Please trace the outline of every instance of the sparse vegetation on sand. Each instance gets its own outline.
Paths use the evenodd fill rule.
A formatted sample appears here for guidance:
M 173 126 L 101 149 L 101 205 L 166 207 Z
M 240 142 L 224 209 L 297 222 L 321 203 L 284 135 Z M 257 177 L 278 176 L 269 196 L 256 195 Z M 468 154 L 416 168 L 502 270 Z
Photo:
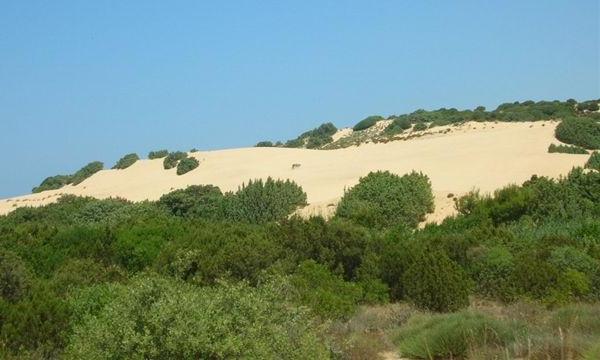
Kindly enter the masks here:
M 58 189 L 66 185 L 71 184 L 76 185 L 82 182 L 97 172 L 103 169 L 104 166 L 102 162 L 96 161 L 88 164 L 83 167 L 75 173 L 71 175 L 59 175 L 47 178 L 37 187 L 32 188 L 32 193 L 36 193 L 48 190 L 53 190 Z
M 113 169 L 125 169 L 129 167 L 139 160 L 139 156 L 135 153 L 131 153 L 126 155 L 125 155 L 120 159 L 118 161 L 113 167 Z

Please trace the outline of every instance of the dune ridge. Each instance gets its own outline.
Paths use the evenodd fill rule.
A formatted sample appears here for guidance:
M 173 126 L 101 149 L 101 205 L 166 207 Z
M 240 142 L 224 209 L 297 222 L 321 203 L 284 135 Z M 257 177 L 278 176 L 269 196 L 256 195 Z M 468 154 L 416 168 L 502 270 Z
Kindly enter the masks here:
M 459 196 L 473 189 L 489 192 L 512 183 L 520 184 L 534 175 L 557 177 L 567 173 L 572 167 L 584 165 L 588 155 L 550 154 L 546 150 L 551 143 L 558 143 L 554 136 L 555 121 L 513 123 L 469 122 L 461 125 L 435 128 L 426 136 L 377 144 L 367 144 L 334 150 L 317 150 L 282 148 L 245 148 L 196 152 L 189 154 L 201 161 L 198 168 L 182 176 L 177 176 L 175 169 L 163 170 L 162 160 L 141 160 L 125 170 L 103 170 L 76 186 L 69 185 L 60 189 L 0 200 L 0 214 L 5 214 L 20 206 L 39 206 L 55 202 L 61 195 L 68 194 L 100 198 L 119 197 L 133 201 L 156 200 L 165 193 L 194 184 L 213 184 L 225 191 L 234 191 L 243 183 L 251 179 L 271 177 L 296 181 L 307 192 L 309 205 L 298 212 L 303 215 L 331 214 L 344 190 L 356 184 L 360 177 L 377 170 L 387 170 L 401 175 L 414 170 L 423 172 L 430 177 L 436 199 L 436 211 L 428 217 L 428 221 L 439 221 L 455 212 L 450 194 Z M 301 164 L 293 170 L 292 164 Z

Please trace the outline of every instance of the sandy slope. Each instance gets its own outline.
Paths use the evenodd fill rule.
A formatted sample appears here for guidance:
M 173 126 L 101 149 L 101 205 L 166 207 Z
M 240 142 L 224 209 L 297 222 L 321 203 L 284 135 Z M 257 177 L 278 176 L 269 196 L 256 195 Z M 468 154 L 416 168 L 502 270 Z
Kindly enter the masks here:
M 359 178 L 374 170 L 388 170 L 401 174 L 414 170 L 421 171 L 430 176 L 436 197 L 436 212 L 428 218 L 433 222 L 453 213 L 452 199 L 446 197 L 450 193 L 460 195 L 474 188 L 487 192 L 511 183 L 521 183 L 534 174 L 556 177 L 567 172 L 574 166 L 582 165 L 587 160 L 587 155 L 547 154 L 548 144 L 556 141 L 553 136 L 555 122 L 536 122 L 532 123 L 467 123 L 445 134 L 437 134 L 442 128 L 435 128 L 435 134 L 404 141 L 396 141 L 385 144 L 367 144 L 356 147 L 329 151 L 279 148 L 248 148 L 201 152 L 191 154 L 201 161 L 200 167 L 187 174 L 178 177 L 174 169 L 166 171 L 162 167 L 162 160 L 143 160 L 124 170 L 103 170 L 79 185 L 0 201 L 0 214 L 6 213 L 18 206 L 35 206 L 53 202 L 62 194 L 86 195 L 100 198 L 120 197 L 136 201 L 158 199 L 162 194 L 193 184 L 215 184 L 225 191 L 234 190 L 247 179 L 272 177 L 295 180 L 307 192 L 310 205 L 301 211 L 305 214 L 330 212 L 345 189 L 357 183 Z M 301 168 L 291 169 L 293 163 L 301 163 Z

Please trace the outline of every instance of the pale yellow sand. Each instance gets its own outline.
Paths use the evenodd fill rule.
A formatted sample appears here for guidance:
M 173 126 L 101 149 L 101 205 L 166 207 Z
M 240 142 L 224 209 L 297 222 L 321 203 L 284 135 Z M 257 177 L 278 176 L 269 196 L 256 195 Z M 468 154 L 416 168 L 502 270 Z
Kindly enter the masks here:
M 126 170 L 107 170 L 101 171 L 79 185 L 0 201 L 0 214 L 8 213 L 17 206 L 37 206 L 54 202 L 62 194 L 75 194 L 100 198 L 120 197 L 135 201 L 156 200 L 165 193 L 194 184 L 215 184 L 225 191 L 236 190 L 239 185 L 250 179 L 271 177 L 292 180 L 301 185 L 308 195 L 309 206 L 300 212 L 307 215 L 333 212 L 335 204 L 343 194 L 344 190 L 356 184 L 360 177 L 371 171 L 386 170 L 401 174 L 414 170 L 421 171 L 430 177 L 436 197 L 436 212 L 429 217 L 428 221 L 438 221 L 454 212 L 452 200 L 446 196 L 451 192 L 457 196 L 476 188 L 484 192 L 489 192 L 512 183 L 520 184 L 534 174 L 556 177 L 567 172 L 574 166 L 582 166 L 589 156 L 566 154 L 550 154 L 546 151 L 551 142 L 557 143 L 553 135 L 556 122 L 537 122 L 533 123 L 467 123 L 459 127 L 442 127 L 431 129 L 432 134 L 417 138 L 380 144 L 369 144 L 337 150 L 317 150 L 274 148 L 248 148 L 191 153 L 201 162 L 197 169 L 182 176 L 177 176 L 175 170 L 163 170 L 162 160 L 141 160 Z M 452 129 L 448 134 L 437 133 L 447 128 Z M 294 163 L 302 164 L 299 168 L 291 169 Z

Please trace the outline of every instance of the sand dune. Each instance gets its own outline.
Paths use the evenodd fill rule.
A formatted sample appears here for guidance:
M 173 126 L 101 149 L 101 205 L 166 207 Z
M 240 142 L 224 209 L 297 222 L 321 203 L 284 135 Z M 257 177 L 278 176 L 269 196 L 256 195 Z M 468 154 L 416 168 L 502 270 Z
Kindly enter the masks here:
M 162 160 L 141 160 L 126 170 L 103 170 L 79 185 L 0 201 L 0 214 L 4 214 L 20 206 L 37 206 L 53 202 L 63 194 L 91 196 L 99 198 L 120 197 L 134 201 L 155 200 L 165 193 L 194 184 L 215 184 L 225 191 L 236 190 L 240 184 L 250 179 L 271 177 L 294 180 L 303 187 L 308 195 L 309 206 L 300 212 L 304 214 L 330 214 L 345 189 L 355 185 L 361 177 L 374 170 L 388 170 L 401 175 L 415 169 L 430 176 L 436 197 L 436 212 L 429 217 L 429 221 L 438 221 L 453 213 L 452 199 L 447 194 L 461 195 L 475 188 L 488 192 L 512 183 L 521 183 L 534 174 L 556 177 L 567 172 L 574 166 L 584 165 L 587 155 L 549 154 L 546 149 L 551 142 L 557 143 L 553 135 L 556 122 L 535 122 L 531 123 L 469 123 L 449 128 L 453 131 L 441 134 L 445 128 L 435 128 L 432 134 L 404 141 L 396 141 L 383 144 L 369 144 L 337 150 L 317 150 L 274 148 L 247 148 L 199 152 L 190 154 L 202 162 L 196 170 L 182 176 L 177 176 L 175 170 L 163 170 Z M 298 169 L 291 169 L 294 163 L 302 164 Z

